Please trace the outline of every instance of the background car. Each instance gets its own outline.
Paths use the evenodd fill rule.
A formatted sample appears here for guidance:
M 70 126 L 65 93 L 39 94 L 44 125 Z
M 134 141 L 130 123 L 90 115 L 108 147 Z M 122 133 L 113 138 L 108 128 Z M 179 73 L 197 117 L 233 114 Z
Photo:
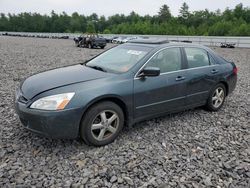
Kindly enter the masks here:
M 104 47 L 105 49 L 106 43 L 107 43 L 105 38 L 101 37 L 98 36 L 100 35 L 94 34 L 85 34 L 83 35 L 82 35 L 76 38 L 74 38 L 75 44 L 78 47 L 86 47 L 90 48 L 99 47 L 103 49 Z
M 119 37 L 113 36 L 106 36 L 103 38 L 105 38 L 107 43 L 112 43 L 113 40 Z
M 114 39 L 113 39 L 112 43 L 121 44 L 123 43 L 123 39 L 124 40 L 128 37 L 121 36 L 119 37 L 118 37 Z
M 153 40 L 134 40 L 130 42 L 113 48 L 82 64 L 56 69 L 31 76 L 25 80 L 17 91 L 15 102 L 16 111 L 23 125 L 29 130 L 47 136 L 55 138 L 75 138 L 79 136 L 88 144 L 98 146 L 100 146 L 111 143 L 117 137 L 124 126 L 130 126 L 138 122 L 151 118 L 200 106 L 204 106 L 211 111 L 218 111 L 223 105 L 226 97 L 235 89 L 237 80 L 237 68 L 234 63 L 227 61 L 208 48 L 203 46 L 185 43 L 169 43 L 164 40 Z
M 128 37 L 124 39 L 123 38 L 122 43 L 126 43 L 132 40 L 134 40 L 138 38 L 136 37 Z

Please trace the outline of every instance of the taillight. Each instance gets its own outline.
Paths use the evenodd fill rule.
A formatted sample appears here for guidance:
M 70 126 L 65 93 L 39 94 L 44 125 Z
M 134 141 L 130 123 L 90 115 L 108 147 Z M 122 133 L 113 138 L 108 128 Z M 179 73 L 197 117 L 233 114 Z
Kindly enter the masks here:
M 236 67 L 233 68 L 233 72 L 236 76 L 238 72 L 238 68 Z

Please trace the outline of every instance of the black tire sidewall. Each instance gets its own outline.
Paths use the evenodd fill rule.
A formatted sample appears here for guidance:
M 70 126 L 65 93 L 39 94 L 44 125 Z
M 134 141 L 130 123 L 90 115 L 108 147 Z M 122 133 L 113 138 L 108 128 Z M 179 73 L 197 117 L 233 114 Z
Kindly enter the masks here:
M 87 111 L 82 120 L 80 130 L 80 134 L 81 138 L 85 141 L 85 143 L 89 145 L 100 146 L 106 145 L 112 142 L 116 139 L 123 127 L 124 123 L 124 115 L 122 110 L 119 106 L 112 102 L 102 102 L 93 106 Z M 105 110 L 111 110 L 117 113 L 117 114 L 119 118 L 119 125 L 117 132 L 109 138 L 103 141 L 99 141 L 94 138 L 91 132 L 91 125 L 93 121 L 93 120 L 96 116 L 96 115 Z
M 92 49 L 93 48 L 90 42 L 88 45 L 89 50 L 90 49 Z
M 207 100 L 207 104 L 206 106 L 209 111 L 217 111 L 222 108 L 223 105 L 225 101 L 226 95 L 226 89 L 224 85 L 225 84 L 220 83 L 216 85 L 211 91 L 209 95 L 208 102 Z M 219 87 L 223 89 L 224 93 L 224 98 L 222 104 L 217 108 L 216 109 L 213 105 L 212 98 L 214 93 L 217 88 L 219 88 Z

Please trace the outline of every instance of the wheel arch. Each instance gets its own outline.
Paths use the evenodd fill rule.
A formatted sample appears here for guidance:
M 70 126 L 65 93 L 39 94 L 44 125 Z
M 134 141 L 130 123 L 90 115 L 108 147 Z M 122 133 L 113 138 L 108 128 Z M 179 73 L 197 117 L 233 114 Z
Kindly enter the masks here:
M 220 81 L 218 84 L 220 83 L 224 85 L 226 89 L 226 97 L 228 95 L 229 91 L 229 84 L 225 81 Z
M 86 105 L 86 107 L 84 111 L 83 112 L 79 126 L 79 131 L 80 129 L 82 120 L 84 117 L 87 111 L 92 107 L 97 104 L 101 102 L 108 101 L 112 102 L 119 106 L 122 110 L 124 115 L 125 124 L 123 125 L 125 126 L 129 125 L 129 111 L 127 106 L 123 100 L 122 101 L 121 97 L 114 95 L 109 95 L 105 96 L 99 97 L 95 99 L 94 99 Z

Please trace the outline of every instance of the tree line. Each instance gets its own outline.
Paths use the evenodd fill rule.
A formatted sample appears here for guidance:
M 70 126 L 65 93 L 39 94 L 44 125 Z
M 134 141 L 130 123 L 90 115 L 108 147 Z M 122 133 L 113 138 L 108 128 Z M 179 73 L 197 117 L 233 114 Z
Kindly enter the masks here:
M 88 16 L 82 15 L 76 12 L 70 15 L 64 12 L 58 14 L 52 11 L 50 15 L 42 15 L 38 13 L 28 13 L 26 12 L 18 14 L 12 14 L 10 13 L 6 15 L 3 13 L 0 14 L 0 31 L 31 32 L 80 33 L 84 33 L 86 32 L 91 33 L 95 32 L 107 34 L 146 34 L 169 35 L 193 35 L 216 36 L 250 36 L 250 7 L 244 7 L 242 3 L 237 5 L 234 9 L 226 8 L 223 12 L 219 9 L 216 11 L 210 11 L 207 9 L 199 11 L 195 11 L 191 12 L 187 3 L 184 3 L 180 8 L 178 16 L 173 16 L 168 6 L 164 5 L 161 7 L 157 15 L 152 16 L 148 15 L 142 16 L 132 11 L 129 15 L 117 14 L 106 18 L 105 16 L 99 16 L 95 13 Z

